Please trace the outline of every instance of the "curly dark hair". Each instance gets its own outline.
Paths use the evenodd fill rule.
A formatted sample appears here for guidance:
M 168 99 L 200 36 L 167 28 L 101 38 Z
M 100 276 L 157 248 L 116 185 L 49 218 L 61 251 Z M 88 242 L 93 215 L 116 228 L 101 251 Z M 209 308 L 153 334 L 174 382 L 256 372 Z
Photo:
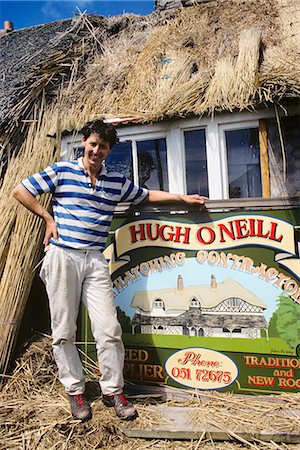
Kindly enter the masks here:
M 85 140 L 93 133 L 97 133 L 104 140 L 108 142 L 109 142 L 110 146 L 111 147 L 117 143 L 119 141 L 117 136 L 117 132 L 114 126 L 111 124 L 106 123 L 101 120 L 97 119 L 99 120 L 94 120 L 86 123 L 82 128 L 80 131 L 81 131 L 83 135 Z

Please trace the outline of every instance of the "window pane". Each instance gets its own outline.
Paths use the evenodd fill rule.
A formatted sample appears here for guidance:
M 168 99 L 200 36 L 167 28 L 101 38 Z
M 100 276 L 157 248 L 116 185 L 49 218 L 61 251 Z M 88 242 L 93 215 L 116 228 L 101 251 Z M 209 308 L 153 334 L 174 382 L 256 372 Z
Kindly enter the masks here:
M 114 171 L 119 172 L 126 177 L 132 180 L 133 179 L 132 174 L 132 158 L 131 141 L 126 141 L 124 142 L 119 142 L 118 144 L 114 145 L 112 151 L 106 160 L 105 164 L 108 171 Z
M 229 192 L 229 198 L 238 198 L 261 197 L 262 195 L 259 145 L 258 128 L 250 128 L 248 129 L 234 130 L 225 132 L 226 138 L 228 172 Z
M 188 194 L 198 193 L 208 197 L 208 185 L 207 168 L 206 145 L 206 141 L 205 130 L 201 129 L 197 130 L 189 131 L 184 132 L 186 167 L 187 189 Z
M 154 140 L 137 141 L 138 164 L 139 186 L 154 190 L 161 190 L 168 191 L 169 187 L 167 167 L 167 156 L 166 139 L 156 139 Z
M 279 197 L 298 196 L 300 193 L 300 116 L 299 116 L 283 117 L 280 118 L 280 125 L 284 141 L 284 148 L 286 163 L 286 168 L 284 165 L 284 161 L 276 119 L 267 119 L 268 146 L 270 171 L 271 193 L 271 197 Z
M 78 147 L 73 147 L 73 151 L 71 156 L 70 159 L 71 160 L 77 160 L 79 158 L 84 156 L 84 148 L 80 146 Z

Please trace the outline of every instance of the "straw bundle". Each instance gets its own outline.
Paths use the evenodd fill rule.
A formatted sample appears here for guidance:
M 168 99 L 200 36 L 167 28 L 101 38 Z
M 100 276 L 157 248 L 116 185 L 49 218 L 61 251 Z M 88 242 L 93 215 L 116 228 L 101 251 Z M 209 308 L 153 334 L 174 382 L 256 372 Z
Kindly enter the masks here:
M 0 394 L 0 450 L 30 449 L 45 450 L 57 448 L 67 450 L 83 450 L 100 448 L 108 450 L 138 450 L 149 449 L 194 450 L 198 449 L 211 450 L 237 450 L 245 447 L 260 450 L 299 449 L 299 445 L 276 444 L 272 442 L 243 442 L 238 433 L 241 427 L 251 424 L 261 430 L 263 425 L 270 426 L 276 431 L 283 430 L 293 430 L 300 421 L 291 415 L 288 420 L 279 421 L 280 411 L 290 411 L 297 406 L 298 396 L 287 395 L 269 398 L 248 397 L 245 406 L 245 398 L 228 394 L 212 393 L 206 392 L 201 398 L 191 397 L 191 401 L 159 404 L 162 406 L 193 407 L 191 422 L 217 423 L 219 429 L 223 429 L 235 436 L 236 442 L 215 442 L 211 439 L 200 439 L 196 441 L 178 441 L 135 439 L 128 438 L 119 431 L 125 424 L 116 418 L 112 410 L 103 406 L 99 396 L 98 384 L 90 380 L 86 379 L 86 393 L 93 406 L 93 420 L 82 424 L 74 420 L 70 415 L 68 402 L 61 386 L 56 377 L 56 368 L 53 360 L 50 339 L 45 338 L 31 344 L 16 364 L 15 370 Z M 139 418 L 126 426 L 142 429 L 155 429 L 158 422 L 162 423 L 164 419 L 149 407 L 149 403 L 153 405 L 154 400 L 150 398 L 142 401 L 133 400 L 139 412 Z M 273 425 L 267 421 L 273 409 L 275 419 Z
M 239 52 L 236 61 L 231 58 L 224 58 L 219 61 L 216 66 L 215 73 L 206 91 L 204 102 L 198 101 L 194 110 L 207 110 L 211 112 L 215 110 L 227 109 L 231 111 L 235 108 L 244 109 L 254 104 L 254 100 L 257 89 L 258 68 L 259 64 L 261 33 L 258 29 L 250 29 L 241 31 L 239 43 Z
M 5 373 L 8 365 L 9 359 L 22 318 L 32 281 L 35 274 L 33 270 L 40 256 L 44 231 L 42 220 L 34 216 L 9 197 L 13 187 L 29 174 L 37 172 L 51 163 L 57 158 L 53 143 L 47 136 L 47 121 L 56 121 L 56 112 L 51 110 L 46 114 L 47 118 L 43 123 L 41 112 L 31 126 L 27 138 L 18 157 L 12 159 L 9 165 L 4 182 L 1 188 L 0 207 L 2 212 L 0 218 L 0 263 L 1 271 L 0 294 L 0 364 L 1 370 Z M 49 204 L 49 196 L 44 196 L 41 200 L 42 205 L 47 208 Z
M 230 99 L 230 95 L 233 91 L 233 87 L 235 80 L 235 68 L 233 58 L 223 58 L 217 62 L 214 75 L 211 80 L 205 93 L 204 99 L 198 99 L 195 105 L 194 109 L 195 113 L 200 110 L 204 108 L 211 112 L 218 110 L 224 107 L 231 111 L 234 107 L 233 103 Z
M 298 61 L 300 54 L 296 49 L 286 49 L 276 46 L 272 46 L 266 50 L 264 61 L 261 67 L 260 86 L 258 93 L 263 100 L 272 101 L 279 101 L 284 97 L 292 97 L 299 96 L 300 92 L 300 69 Z
M 96 52 L 99 47 L 99 40 L 94 35 L 89 20 L 84 16 L 80 16 L 74 23 L 71 31 L 76 35 L 70 51 L 69 32 L 60 36 L 52 43 L 54 50 L 50 58 L 43 61 L 42 67 L 35 67 L 36 72 L 34 78 L 30 75 L 24 87 L 19 100 L 11 112 L 15 120 L 6 128 L 6 133 L 1 136 L 4 150 L 13 142 L 12 155 L 1 188 L 0 205 L 1 209 L 0 226 L 0 315 L 1 319 L 0 340 L 0 371 L 5 374 L 9 364 L 10 358 L 23 315 L 33 279 L 35 274 L 34 269 L 41 256 L 41 246 L 44 233 L 44 229 L 42 220 L 34 216 L 16 202 L 10 198 L 12 188 L 23 179 L 41 170 L 59 158 L 61 130 L 59 115 L 60 111 L 55 103 L 51 106 L 46 105 L 52 101 L 47 96 L 50 88 L 56 89 L 56 99 L 58 99 L 67 73 L 73 82 L 76 78 L 78 69 L 91 49 Z M 50 196 L 42 196 L 40 202 L 46 209 L 50 206 Z M 66 51 L 57 51 L 56 47 L 61 42 Z M 50 130 L 57 137 L 53 139 L 48 137 Z M 81 42 L 87 40 L 85 48 Z
M 233 102 L 238 106 L 239 110 L 252 104 L 257 88 L 259 61 L 260 54 L 261 36 L 260 30 L 253 28 L 248 30 L 243 30 L 240 35 L 239 48 L 239 52 L 235 67 L 235 90 L 232 92 Z

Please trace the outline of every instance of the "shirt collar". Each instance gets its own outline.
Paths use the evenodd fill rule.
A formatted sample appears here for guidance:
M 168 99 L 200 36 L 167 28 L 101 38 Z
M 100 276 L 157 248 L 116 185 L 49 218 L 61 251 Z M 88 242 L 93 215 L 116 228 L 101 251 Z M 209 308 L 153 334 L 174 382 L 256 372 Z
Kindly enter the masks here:
M 77 161 L 79 168 L 86 172 L 87 172 L 87 171 L 84 165 L 83 161 L 83 157 L 79 157 L 77 160 Z M 101 178 L 99 177 L 107 174 L 107 170 L 104 164 L 104 162 L 101 169 L 101 171 L 98 176 L 98 178 Z

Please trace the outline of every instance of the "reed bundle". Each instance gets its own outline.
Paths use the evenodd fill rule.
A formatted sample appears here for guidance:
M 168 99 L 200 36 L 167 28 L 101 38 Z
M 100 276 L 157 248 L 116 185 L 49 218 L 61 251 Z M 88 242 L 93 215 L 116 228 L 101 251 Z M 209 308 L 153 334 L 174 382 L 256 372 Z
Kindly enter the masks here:
M 53 42 L 54 49 L 50 58 L 45 60 L 41 66 L 35 68 L 34 80 L 31 73 L 21 92 L 20 99 L 13 108 L 12 113 L 14 120 L 2 136 L 4 152 L 11 142 L 15 142 L 15 147 L 11 147 L 11 156 L 1 188 L 0 205 L 1 209 L 0 226 L 0 373 L 6 374 L 32 283 L 35 273 L 34 269 L 41 257 L 44 228 L 43 221 L 33 215 L 11 198 L 12 188 L 28 176 L 38 172 L 59 159 L 61 130 L 60 121 L 60 110 L 54 101 L 51 107 L 47 96 L 50 86 L 56 90 L 55 101 L 59 98 L 62 87 L 66 84 L 65 77 L 68 72 L 70 80 L 74 80 L 77 75 L 78 68 L 90 50 L 96 51 L 99 47 L 99 43 L 90 29 L 90 23 L 85 16 L 80 16 L 74 23 L 71 32 L 76 36 L 70 51 L 69 32 L 57 37 L 57 42 Z M 50 195 L 39 198 L 41 204 L 48 210 L 50 203 Z M 62 42 L 66 52 L 57 51 L 56 45 Z M 87 38 L 88 43 L 87 48 L 82 47 L 82 42 Z M 49 133 L 53 134 L 56 138 L 50 138 Z
M 46 116 L 46 120 L 42 113 L 38 114 L 35 121 L 31 124 L 27 138 L 18 156 L 11 160 L 1 189 L 0 204 L 1 211 L 0 222 L 0 263 L 1 271 L 0 294 L 0 365 L 2 372 L 6 372 L 11 354 L 20 325 L 34 275 L 34 268 L 40 257 L 42 240 L 44 232 L 42 220 L 33 215 L 11 198 L 11 189 L 30 174 L 36 173 L 46 167 L 57 158 L 54 143 L 46 136 L 48 123 L 56 120 L 56 111 L 50 110 Z M 49 196 L 45 196 L 40 199 L 41 204 L 47 208 L 50 200 Z
M 86 393 L 93 406 L 93 420 L 82 424 L 72 419 L 70 415 L 68 402 L 56 375 L 57 370 L 53 359 L 50 338 L 33 341 L 21 357 L 17 360 L 15 370 L 2 390 L 0 397 L 0 450 L 34 449 L 39 450 L 61 449 L 84 450 L 100 448 L 108 450 L 140 450 L 149 449 L 194 450 L 198 449 L 213 450 L 237 450 L 243 448 L 249 448 L 259 450 L 298 449 L 299 445 L 276 444 L 272 442 L 240 442 L 238 433 L 241 427 L 250 425 L 257 430 L 270 425 L 274 431 L 292 430 L 299 425 L 299 420 L 291 415 L 288 421 L 283 419 L 280 423 L 280 412 L 291 410 L 297 406 L 299 396 L 291 395 L 283 395 L 275 398 L 247 397 L 247 404 L 244 397 L 227 394 L 205 392 L 205 400 L 194 397 L 189 401 L 163 404 L 164 406 L 193 407 L 191 421 L 205 423 L 217 424 L 219 429 L 230 430 L 236 437 L 236 441 L 228 442 L 217 442 L 207 438 L 194 441 L 183 441 L 131 439 L 123 435 L 120 430 L 123 425 L 110 408 L 105 408 L 102 404 L 97 383 L 90 379 L 86 379 Z M 154 402 L 151 398 L 134 401 L 139 413 L 139 418 L 127 426 L 142 429 L 155 429 L 157 424 L 165 420 L 148 406 Z M 274 417 L 273 423 L 269 420 L 273 411 Z
M 288 97 L 299 96 L 300 92 L 300 69 L 299 65 L 296 61 L 300 54 L 295 50 L 275 47 L 271 47 L 266 50 L 265 57 L 262 67 L 262 71 L 260 77 L 261 85 L 258 91 L 259 96 L 264 100 L 271 101 L 275 100 L 279 101 L 284 97 Z

